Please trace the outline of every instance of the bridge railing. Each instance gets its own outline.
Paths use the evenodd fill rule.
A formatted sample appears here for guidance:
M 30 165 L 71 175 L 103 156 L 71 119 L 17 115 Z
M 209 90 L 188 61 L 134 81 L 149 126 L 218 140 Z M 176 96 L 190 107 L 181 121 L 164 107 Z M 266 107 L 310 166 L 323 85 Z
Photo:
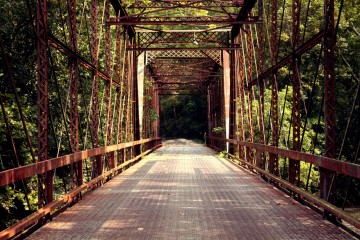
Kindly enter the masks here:
M 126 159 L 126 154 L 122 154 L 124 158 L 121 164 L 120 164 L 85 183 L 80 186 L 78 186 L 59 198 L 49 203 L 35 212 L 8 228 L 0 232 L 0 239 L 8 239 L 15 236 L 24 230 L 38 222 L 40 220 L 47 216 L 51 217 L 52 214 L 57 211 L 80 199 L 82 195 L 94 189 L 132 164 L 139 160 L 144 156 L 148 154 L 155 149 L 161 146 L 161 138 L 151 138 L 147 139 L 124 143 L 81 151 L 71 154 L 54 158 L 48 160 L 27 165 L 0 172 L 0 186 L 8 185 L 31 177 L 38 176 L 65 166 L 86 160 L 86 159 L 99 156 L 103 157 L 107 154 L 113 154 L 118 151 L 122 151 L 133 148 L 136 146 L 141 146 L 142 152 L 138 155 L 134 156 L 130 159 Z
M 330 213 L 356 227 L 360 229 L 360 219 L 356 218 L 340 208 L 339 208 L 325 200 L 320 198 L 280 177 L 269 172 L 266 167 L 262 162 L 261 156 L 265 154 L 273 154 L 281 157 L 312 164 L 318 167 L 324 168 L 343 175 L 358 179 L 360 179 L 360 165 L 349 163 L 326 157 L 285 149 L 283 149 L 267 145 L 256 143 L 239 141 L 232 139 L 226 139 L 215 137 L 209 137 L 208 146 L 213 148 L 219 151 L 223 150 L 226 143 L 246 148 L 247 152 L 252 151 L 255 156 L 254 160 L 252 161 L 246 157 L 246 159 L 241 159 L 233 154 L 227 153 L 231 159 L 238 161 L 238 163 L 263 176 L 268 179 L 270 179 L 281 187 L 288 190 L 294 194 L 298 195 L 301 200 L 304 200 L 320 209 Z

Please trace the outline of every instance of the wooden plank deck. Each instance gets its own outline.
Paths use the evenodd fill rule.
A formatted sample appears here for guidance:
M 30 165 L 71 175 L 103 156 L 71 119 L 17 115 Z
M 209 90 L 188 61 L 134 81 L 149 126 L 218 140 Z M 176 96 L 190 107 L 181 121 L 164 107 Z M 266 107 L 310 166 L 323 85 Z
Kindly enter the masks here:
M 215 152 L 202 145 L 188 140 L 180 139 L 163 142 L 163 147 L 148 156 L 139 163 L 118 176 L 57 217 L 52 221 L 31 235 L 28 239 L 140 239 L 217 239 L 221 240 L 234 239 L 354 239 L 331 223 L 322 219 L 320 215 L 293 200 L 280 191 L 260 179 L 256 175 L 239 168 L 226 160 L 218 158 Z

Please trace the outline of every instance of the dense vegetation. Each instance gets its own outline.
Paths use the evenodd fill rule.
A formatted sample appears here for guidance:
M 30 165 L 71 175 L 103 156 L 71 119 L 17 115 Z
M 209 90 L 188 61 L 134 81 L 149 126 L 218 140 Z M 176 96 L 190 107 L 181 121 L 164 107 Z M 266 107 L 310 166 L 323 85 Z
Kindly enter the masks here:
M 29 138 L 36 155 L 37 128 L 36 124 L 37 120 L 36 63 L 34 28 L 35 8 L 34 1 L 30 0 L 12 1 L 0 0 L 0 35 L 1 39 L 0 64 L 0 96 L 5 109 L 0 115 L 0 171 L 31 163 L 36 160 L 32 156 L 22 122 L 20 112 L 24 114 L 26 127 L 29 133 Z M 344 161 L 359 163 L 359 155 L 360 117 L 358 92 L 360 84 L 360 0 L 351 0 L 344 3 L 337 33 L 336 66 L 336 102 L 338 158 Z M 302 57 L 301 74 L 302 84 L 302 125 L 307 122 L 302 141 L 302 151 L 322 155 L 324 154 L 323 84 L 323 69 L 322 60 L 318 63 L 320 44 Z M 174 96 L 161 98 L 161 113 L 162 133 L 167 137 L 202 138 L 206 128 L 206 98 L 197 96 Z M 50 103 L 51 113 L 51 134 L 49 146 L 51 157 L 70 153 L 67 130 L 62 123 L 68 121 L 68 117 L 64 117 L 63 110 L 69 80 L 68 59 L 53 50 L 51 57 Z M 17 183 L 0 188 L 0 231 L 37 209 L 37 178 L 31 178 L 22 183 Z M 292 93 L 290 71 L 290 67 L 284 67 L 278 72 L 279 84 L 279 98 L 281 121 L 280 147 L 291 148 L 292 139 L 291 130 Z M 302 22 L 308 17 L 306 30 L 303 22 L 301 28 L 305 33 L 305 41 L 323 28 L 322 0 L 309 1 L 302 0 Z M 51 16 L 49 22 L 51 33 L 67 43 L 67 10 L 66 1 L 50 0 L 48 5 Z M 280 40 L 280 58 L 291 52 L 291 1 L 285 0 L 281 3 L 278 14 L 279 20 L 283 19 Z M 79 89 L 81 106 L 79 108 L 81 129 L 86 129 L 88 105 L 91 88 L 89 72 L 80 68 L 79 77 Z M 344 178 L 339 176 L 337 180 L 337 191 L 341 196 L 345 195 L 350 180 L 351 182 L 347 205 L 360 206 L 360 184 L 358 180 Z M 88 27 L 85 21 L 78 19 L 80 32 L 79 51 L 89 60 Z M 69 189 L 69 180 L 68 169 L 60 169 L 56 174 L 55 185 L 57 197 Z M 270 90 L 266 89 L 265 117 L 268 142 L 271 142 L 270 111 Z M 312 169 L 308 189 L 315 194 L 318 190 L 318 169 Z M 84 130 L 81 134 L 81 150 L 91 147 L 89 133 Z M 302 187 L 306 186 L 309 165 L 303 164 L 302 169 Z M 17 162 L 7 127 L 10 127 L 19 162 Z M 281 175 L 286 178 L 286 168 L 282 159 Z M 99 95 L 104 96 L 104 84 L 99 85 Z M 311 2 L 308 15 L 305 7 Z M 337 2 L 336 12 L 339 13 L 340 3 Z M 100 59 L 104 59 L 104 53 L 100 51 Z M 100 136 L 101 146 L 105 136 Z M 271 66 L 269 59 L 265 67 Z M 83 3 L 79 0 L 79 10 Z M 59 145 L 59 136 L 63 136 Z M 338 203 L 343 203 L 339 196 Z M 267 60 L 270 54 L 267 50 Z M 318 69 L 319 74 L 314 76 Z M 89 13 L 85 18 L 89 19 Z
M 180 138 L 199 139 L 203 140 L 204 133 L 206 132 L 206 96 L 202 95 L 199 96 L 195 95 L 174 95 L 172 96 L 164 96 L 161 100 L 161 132 L 163 137 L 168 138 Z

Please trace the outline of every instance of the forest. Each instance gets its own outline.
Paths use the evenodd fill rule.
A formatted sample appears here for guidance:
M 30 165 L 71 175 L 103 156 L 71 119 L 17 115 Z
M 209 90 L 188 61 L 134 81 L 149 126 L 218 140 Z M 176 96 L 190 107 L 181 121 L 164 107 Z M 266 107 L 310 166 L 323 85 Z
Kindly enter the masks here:
M 0 101 L 1 105 L 0 124 L 0 171 L 36 162 L 37 144 L 37 83 L 36 28 L 35 24 L 36 14 L 35 0 L 22 0 L 16 1 L 0 0 Z M 359 164 L 360 122 L 360 101 L 358 96 L 360 85 L 360 0 L 340 1 L 336 1 L 336 63 L 336 133 L 337 159 Z M 301 58 L 301 124 L 301 151 L 323 156 L 325 152 L 324 117 L 324 86 L 322 44 L 318 44 Z M 149 108 L 151 118 L 145 121 L 145 128 L 150 129 L 153 121 L 160 117 L 162 137 L 173 138 L 203 139 L 207 124 L 206 95 L 161 96 L 161 116 L 154 116 L 154 109 Z M 50 67 L 49 94 L 50 122 L 49 155 L 53 157 L 71 153 L 68 124 L 69 124 L 68 110 L 69 60 L 54 49 L 49 51 Z M 37 210 L 37 178 L 33 177 L 15 184 L 0 187 L 0 231 Z M 292 115 L 292 94 L 290 65 L 278 70 L 278 92 L 280 133 L 279 148 L 292 149 L 291 121 Z M 81 127 L 79 149 L 87 149 L 92 148 L 88 116 L 91 91 L 90 73 L 85 69 L 79 69 L 79 115 Z M 323 18 L 323 0 L 301 0 L 301 34 L 303 43 L 324 27 Z M 68 22 L 68 7 L 66 1 L 48 0 L 50 34 L 65 42 L 69 43 Z M 360 208 L 360 180 L 337 176 L 336 195 L 335 204 L 340 207 Z M 279 34 L 279 60 L 291 52 L 291 0 L 279 0 L 278 20 Z M 79 17 L 77 21 L 79 34 L 78 52 L 90 62 L 90 19 L 89 1 L 78 0 Z M 313 194 L 318 195 L 319 169 L 304 163 L 301 167 L 301 186 Z M 69 166 L 56 171 L 55 184 L 55 198 L 68 191 L 70 186 Z M 270 119 L 271 91 L 268 82 L 265 92 L 265 119 L 266 143 L 271 145 L 271 123 Z M 265 70 L 271 66 L 269 47 L 270 13 L 270 3 L 265 1 L 266 50 Z M 99 141 L 101 146 L 106 145 L 105 127 L 104 122 L 106 118 L 104 107 L 99 109 L 100 121 Z M 131 110 L 123 111 L 121 127 L 126 131 L 132 131 L 125 127 Z M 220 124 L 212 129 L 214 136 L 224 136 L 224 127 Z M 286 180 L 287 168 L 285 159 L 280 159 L 280 173 Z M 99 67 L 105 69 L 105 54 L 101 46 L 99 54 Z M 105 84 L 100 81 L 98 94 L 104 106 Z M 125 89 L 123 93 L 123 106 L 130 105 L 130 95 Z M 114 132 L 114 137 L 124 142 L 132 140 L 118 132 Z M 99 0 L 99 12 L 103 12 L 106 0 Z M 86 165 L 85 178 L 91 178 L 91 172 Z M 151 84 L 145 84 L 145 92 L 151 91 Z M 176 16 L 187 15 L 190 13 L 178 11 Z M 113 74 L 121 74 L 122 69 L 113 71 Z M 258 110 L 258 103 L 254 102 L 253 108 Z M 124 5 L 129 4 L 134 1 L 125 1 Z M 151 96 L 144 99 L 151 102 Z M 203 11 L 204 16 L 211 13 Z M 115 96 L 111 101 L 115 105 Z M 259 135 L 255 128 L 255 136 Z M 255 137 L 255 142 L 260 141 Z

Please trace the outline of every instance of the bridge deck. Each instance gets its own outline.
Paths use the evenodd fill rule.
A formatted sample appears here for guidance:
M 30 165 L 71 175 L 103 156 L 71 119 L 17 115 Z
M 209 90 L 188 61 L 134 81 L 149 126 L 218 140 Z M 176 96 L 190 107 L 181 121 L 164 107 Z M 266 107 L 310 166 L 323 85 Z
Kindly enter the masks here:
M 85 199 L 66 211 L 32 235 L 27 239 L 166 239 L 322 239 L 351 239 L 351 237 L 332 224 L 322 219 L 318 214 L 294 201 L 283 193 L 260 179 L 255 175 L 247 172 L 216 156 L 213 151 L 201 145 L 185 140 L 174 140 L 165 142 L 163 147 L 86 197 Z

